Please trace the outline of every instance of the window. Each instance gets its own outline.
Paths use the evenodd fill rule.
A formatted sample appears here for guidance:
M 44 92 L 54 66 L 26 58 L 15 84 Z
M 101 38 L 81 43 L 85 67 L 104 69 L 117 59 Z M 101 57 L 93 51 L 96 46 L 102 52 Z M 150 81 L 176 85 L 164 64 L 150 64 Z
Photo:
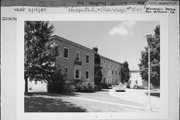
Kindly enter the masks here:
M 136 80 L 135 83 L 138 84 L 138 80 Z
M 76 60 L 79 61 L 80 61 L 80 52 L 78 51 L 76 51 Z
M 113 75 L 113 71 L 112 69 L 112 73 Z
M 78 79 L 80 78 L 80 70 L 76 69 L 78 70 L 75 70 L 75 78 Z
M 64 67 L 64 73 L 66 73 L 67 75 L 68 69 L 67 67 L 66 67 Z
M 69 52 L 68 48 L 65 48 L 64 46 L 64 58 L 68 58 Z
M 116 74 L 117 76 L 117 72 L 116 70 Z
M 86 55 L 86 63 L 89 63 L 89 55 Z
M 86 70 L 85 75 L 86 79 L 89 79 L 89 72 L 87 71 Z

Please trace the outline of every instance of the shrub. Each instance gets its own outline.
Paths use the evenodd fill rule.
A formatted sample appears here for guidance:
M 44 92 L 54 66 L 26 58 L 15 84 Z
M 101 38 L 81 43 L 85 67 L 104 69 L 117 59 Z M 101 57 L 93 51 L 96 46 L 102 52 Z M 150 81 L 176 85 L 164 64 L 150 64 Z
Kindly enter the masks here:
M 48 82 L 47 85 L 47 92 L 50 93 L 55 93 L 55 89 L 53 87 L 52 83 Z
M 80 83 L 76 85 L 78 93 L 79 92 L 94 92 L 95 91 L 95 87 L 94 84 L 87 82 L 84 82 Z
M 72 84 L 66 83 L 64 86 L 64 93 L 67 94 L 72 93 L 76 91 L 77 91 L 76 86 Z
M 51 82 L 49 79 L 47 86 L 47 89 L 49 93 L 55 93 L 68 94 L 77 90 L 74 88 L 76 88 L 73 82 L 67 80 L 67 78 L 66 74 L 63 74 L 60 67 L 56 72 L 52 78 Z
M 103 88 L 102 87 L 101 85 L 96 85 L 94 86 L 95 90 L 95 91 L 99 91 Z
M 108 83 L 108 88 L 112 88 L 112 84 Z
M 130 84 L 128 82 L 126 85 L 126 88 L 130 88 Z
M 101 88 L 106 89 L 110 88 L 108 87 L 110 86 L 106 83 L 102 83 L 100 84 Z
M 63 93 L 64 91 L 64 84 L 57 83 L 57 84 L 49 82 L 48 81 L 47 89 L 49 93 Z
M 133 89 L 144 89 L 144 87 L 139 85 L 135 85 L 134 84 Z

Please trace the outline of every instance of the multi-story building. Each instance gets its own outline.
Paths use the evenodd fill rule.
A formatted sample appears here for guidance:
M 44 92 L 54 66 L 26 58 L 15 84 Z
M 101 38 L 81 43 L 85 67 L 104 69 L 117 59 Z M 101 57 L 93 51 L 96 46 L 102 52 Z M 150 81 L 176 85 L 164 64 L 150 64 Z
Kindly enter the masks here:
M 55 35 L 51 37 L 52 41 L 54 41 L 58 46 L 59 57 L 58 58 L 56 64 L 60 64 L 63 69 L 63 70 L 67 75 L 67 79 L 71 80 L 72 79 L 77 79 L 84 80 L 89 82 L 94 83 L 94 53 L 95 53 L 92 49 L 88 48 L 76 43 L 61 37 Z
M 56 64 L 59 64 L 64 73 L 67 74 L 67 78 L 68 80 L 72 80 L 77 79 L 85 81 L 92 83 L 94 83 L 94 68 L 95 64 L 94 62 L 95 56 L 94 56 L 96 52 L 91 49 L 71 41 L 61 37 L 55 35 L 51 37 L 52 42 L 55 42 L 58 46 L 58 50 L 59 54 L 57 59 Z M 120 72 L 122 64 L 118 62 L 105 57 L 100 55 L 102 71 L 102 78 L 101 82 L 104 83 L 108 83 L 114 85 L 119 83 L 120 81 L 121 83 L 121 74 Z M 46 83 L 40 83 L 40 82 L 37 84 L 30 82 L 29 85 L 30 90 L 28 91 L 47 91 L 46 88 Z
M 101 62 L 102 72 L 102 76 L 103 74 L 102 81 L 100 82 L 107 83 L 114 85 L 119 83 L 120 81 L 121 83 L 121 74 L 120 70 L 121 72 L 122 63 L 120 63 L 116 61 L 110 59 L 103 56 L 100 56 Z

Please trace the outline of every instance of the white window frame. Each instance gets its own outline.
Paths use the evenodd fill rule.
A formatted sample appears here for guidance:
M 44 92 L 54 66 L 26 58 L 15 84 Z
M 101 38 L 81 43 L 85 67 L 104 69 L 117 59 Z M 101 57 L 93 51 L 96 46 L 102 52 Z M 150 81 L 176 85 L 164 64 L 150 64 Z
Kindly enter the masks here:
M 76 61 L 77 59 L 76 60 L 77 55 L 76 57 L 77 53 L 79 53 L 79 60 L 77 61 L 80 61 L 80 52 L 78 51 L 76 51 L 75 58 Z
M 89 71 L 87 69 L 85 72 L 85 79 L 88 80 L 89 80 Z M 86 72 L 88 72 L 88 78 L 86 78 Z
M 90 64 L 90 55 L 88 54 L 86 54 L 85 62 L 86 64 Z M 89 56 L 89 59 L 87 63 L 87 60 L 87 56 Z
M 63 57 L 64 59 L 69 59 L 69 48 L 65 47 L 63 47 Z M 65 50 L 66 48 L 68 51 L 68 53 L 67 58 L 64 56 L 65 52 L 64 54 Z

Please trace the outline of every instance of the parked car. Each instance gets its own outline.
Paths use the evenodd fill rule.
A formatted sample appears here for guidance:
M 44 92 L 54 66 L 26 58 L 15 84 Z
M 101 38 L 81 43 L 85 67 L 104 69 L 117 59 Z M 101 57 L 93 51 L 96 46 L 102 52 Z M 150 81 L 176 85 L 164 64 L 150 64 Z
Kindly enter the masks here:
M 114 88 L 115 91 L 118 92 L 125 92 L 125 86 L 122 84 L 120 84 L 115 87 Z

